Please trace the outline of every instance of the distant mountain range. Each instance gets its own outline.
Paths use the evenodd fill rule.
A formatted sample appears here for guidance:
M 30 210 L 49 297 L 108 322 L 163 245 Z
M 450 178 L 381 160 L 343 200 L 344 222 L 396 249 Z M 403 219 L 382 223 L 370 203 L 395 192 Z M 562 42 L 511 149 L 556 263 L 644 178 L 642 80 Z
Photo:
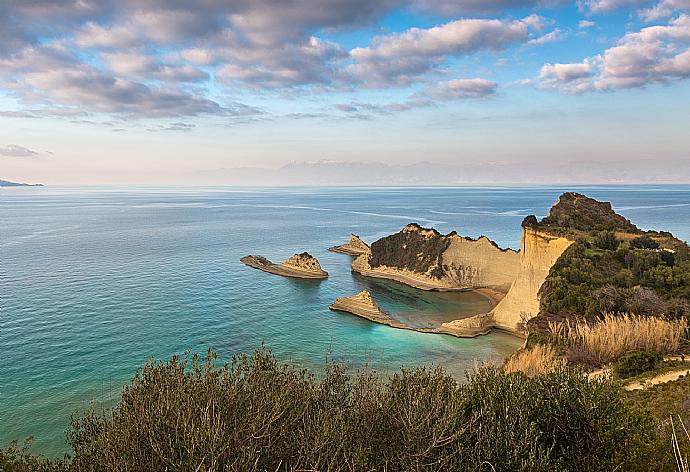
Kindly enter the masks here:
M 20 183 L 2 180 L 0 180 L 0 187 L 14 187 L 35 186 L 43 186 L 43 184 L 34 184 Z
M 511 162 L 459 162 L 455 164 L 444 164 L 425 162 L 410 164 L 395 164 L 333 161 L 293 162 L 278 168 L 225 168 L 190 173 L 190 179 L 221 185 L 277 186 L 282 185 L 322 185 L 365 186 L 388 185 L 491 185 L 504 184 L 547 185 L 649 183 L 690 183 L 690 160 L 649 160 L 630 161 L 576 161 L 565 163 L 560 161 L 519 163 Z

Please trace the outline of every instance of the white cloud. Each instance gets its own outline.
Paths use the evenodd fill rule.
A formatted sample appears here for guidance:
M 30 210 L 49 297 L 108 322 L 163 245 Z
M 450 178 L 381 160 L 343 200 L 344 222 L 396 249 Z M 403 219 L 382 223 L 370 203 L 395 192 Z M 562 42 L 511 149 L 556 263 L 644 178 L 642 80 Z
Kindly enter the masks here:
M 490 96 L 495 94 L 498 86 L 495 82 L 479 78 L 472 79 L 456 79 L 438 83 L 427 91 L 428 94 L 440 99 L 456 99 L 479 98 Z
M 590 28 L 596 25 L 596 23 L 592 21 L 586 20 L 580 20 L 578 23 L 578 27 L 581 29 L 585 29 Z
M 638 11 L 638 16 L 648 22 L 652 22 L 669 17 L 678 11 L 690 10 L 690 0 L 664 0 L 649 8 Z
M 558 27 L 552 31 L 537 38 L 528 41 L 528 44 L 533 45 L 541 45 L 557 41 L 564 38 L 565 34 Z
M 404 32 L 375 37 L 370 46 L 353 49 L 350 54 L 355 63 L 348 67 L 348 71 L 355 79 L 372 86 L 401 85 L 409 83 L 416 77 L 437 67 L 450 56 L 468 55 L 484 50 L 501 50 L 514 43 L 527 42 L 531 31 L 542 29 L 543 20 L 535 14 L 520 20 L 506 21 L 494 19 L 461 19 L 439 26 L 426 29 L 412 28 Z
M 595 14 L 602 14 L 609 13 L 627 7 L 632 7 L 642 5 L 648 2 L 648 0 L 578 0 L 578 6 L 580 10 Z
M 608 49 L 601 55 L 593 58 L 585 59 L 582 63 L 566 64 L 545 64 L 539 74 L 540 86 L 544 88 L 557 88 L 569 93 L 580 93 L 593 90 L 603 91 L 624 88 L 640 87 L 655 83 L 663 83 L 676 79 L 690 78 L 690 15 L 682 15 L 670 21 L 668 25 L 646 27 L 637 32 L 627 34 L 614 46 Z

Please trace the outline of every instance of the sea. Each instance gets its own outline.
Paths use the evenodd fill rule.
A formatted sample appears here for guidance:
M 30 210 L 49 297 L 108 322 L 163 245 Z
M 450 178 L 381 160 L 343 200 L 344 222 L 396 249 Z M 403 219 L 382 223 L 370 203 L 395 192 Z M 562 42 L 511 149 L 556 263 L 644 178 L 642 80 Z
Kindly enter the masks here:
M 0 188 L 0 447 L 33 436 L 33 449 L 50 456 L 68 452 L 64 437 L 71 416 L 93 403 L 106 407 L 116 402 L 121 389 L 148 359 L 166 360 L 185 351 L 204 353 L 211 347 L 222 362 L 265 345 L 282 361 L 319 372 L 332 360 L 348 363 L 354 371 L 368 367 L 386 376 L 402 367 L 440 366 L 462 382 L 466 371 L 488 362 L 499 362 L 522 344 L 520 340 L 500 332 L 469 340 L 396 329 L 328 309 L 335 298 L 369 290 L 385 309 L 412 324 L 447 319 L 477 309 L 482 303 L 473 294 L 424 292 L 392 282 L 364 278 L 350 272 L 351 257 L 327 251 L 328 247 L 346 242 L 352 232 L 369 242 L 398 231 L 408 222 L 477 238 L 484 234 L 503 247 L 519 248 L 521 220 L 528 215 L 544 216 L 562 192 L 572 190 L 613 203 L 614 208 L 641 227 L 671 231 L 683 240 L 690 240 L 690 186 L 623 186 L 510 188 L 506 187 L 400 188 L 76 187 Z M 331 277 L 322 281 L 303 281 L 276 276 L 244 266 L 238 259 L 254 253 L 278 262 L 304 250 L 316 256 Z

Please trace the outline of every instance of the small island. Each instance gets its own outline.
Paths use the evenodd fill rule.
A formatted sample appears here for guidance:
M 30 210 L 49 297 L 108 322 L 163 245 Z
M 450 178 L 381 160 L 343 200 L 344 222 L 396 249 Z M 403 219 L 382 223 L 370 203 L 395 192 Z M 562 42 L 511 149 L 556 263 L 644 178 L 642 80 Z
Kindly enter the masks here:
M 292 256 L 281 264 L 275 264 L 263 256 L 255 255 L 248 255 L 239 260 L 246 265 L 266 272 L 287 277 L 307 279 L 324 279 L 328 277 L 328 273 L 321 268 L 319 261 L 307 252 L 303 252 Z
M 368 254 L 372 251 L 369 246 L 361 240 L 359 236 L 352 233 L 350 239 L 347 244 L 343 244 L 336 246 L 330 247 L 329 251 L 340 253 L 352 256 L 358 256 L 364 254 Z

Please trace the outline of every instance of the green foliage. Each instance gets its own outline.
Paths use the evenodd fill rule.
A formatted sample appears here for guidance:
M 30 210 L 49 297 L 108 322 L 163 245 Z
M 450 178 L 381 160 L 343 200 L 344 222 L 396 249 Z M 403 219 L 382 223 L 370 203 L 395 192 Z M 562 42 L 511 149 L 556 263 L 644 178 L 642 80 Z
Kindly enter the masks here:
M 570 231 L 582 231 L 586 232 L 597 231 L 620 231 L 632 233 L 638 233 L 639 229 L 623 216 L 616 214 L 609 202 L 600 202 L 578 193 L 567 192 L 560 196 L 559 200 L 551 209 L 548 216 L 540 221 L 539 225 L 559 233 L 566 233 Z
M 605 231 L 597 234 L 594 241 L 596 247 L 604 250 L 608 250 L 615 251 L 620 246 L 621 242 L 619 239 L 617 239 L 614 233 L 609 231 Z
M 652 250 L 660 248 L 660 244 L 656 241 L 652 239 L 649 235 L 643 235 L 633 239 L 630 243 L 630 247 L 634 249 L 652 249 Z
M 432 229 L 433 233 L 429 236 L 423 235 L 416 231 L 403 231 L 377 240 L 371 246 L 371 256 L 369 262 L 372 267 L 386 266 L 409 270 L 420 273 L 427 273 L 434 278 L 442 278 L 444 274 L 442 262 L 442 255 L 450 244 L 450 238 L 442 235 Z
M 74 419 L 67 438 L 74 451 L 69 468 L 73 471 L 159 471 L 182 470 L 224 471 L 466 471 L 580 471 L 649 470 L 655 462 L 656 435 L 651 419 L 623 402 L 618 385 L 608 380 L 590 380 L 581 373 L 563 369 L 533 378 L 488 367 L 468 376 L 467 384 L 460 384 L 440 370 L 404 369 L 387 378 L 365 371 L 352 377 L 343 367 L 331 364 L 320 381 L 302 370 L 279 365 L 270 352 L 258 351 L 250 358 L 242 356 L 220 369 L 214 367 L 214 356 L 174 358 L 167 364 L 147 363 L 123 392 L 122 399 L 112 412 L 98 416 L 92 409 Z
M 657 365 L 663 358 L 663 356 L 656 352 L 642 351 L 635 351 L 627 354 L 618 359 L 613 366 L 615 372 L 618 377 L 623 379 L 635 376 L 655 369 Z
M 690 261 L 680 261 L 672 252 L 643 249 L 633 249 L 629 244 L 619 244 L 614 251 L 612 240 L 602 232 L 592 239 L 582 238 L 575 243 L 563 254 L 552 268 L 542 289 L 542 312 L 564 316 L 583 316 L 588 319 L 595 319 L 607 312 L 631 312 L 644 315 L 664 315 L 670 317 L 690 316 Z

